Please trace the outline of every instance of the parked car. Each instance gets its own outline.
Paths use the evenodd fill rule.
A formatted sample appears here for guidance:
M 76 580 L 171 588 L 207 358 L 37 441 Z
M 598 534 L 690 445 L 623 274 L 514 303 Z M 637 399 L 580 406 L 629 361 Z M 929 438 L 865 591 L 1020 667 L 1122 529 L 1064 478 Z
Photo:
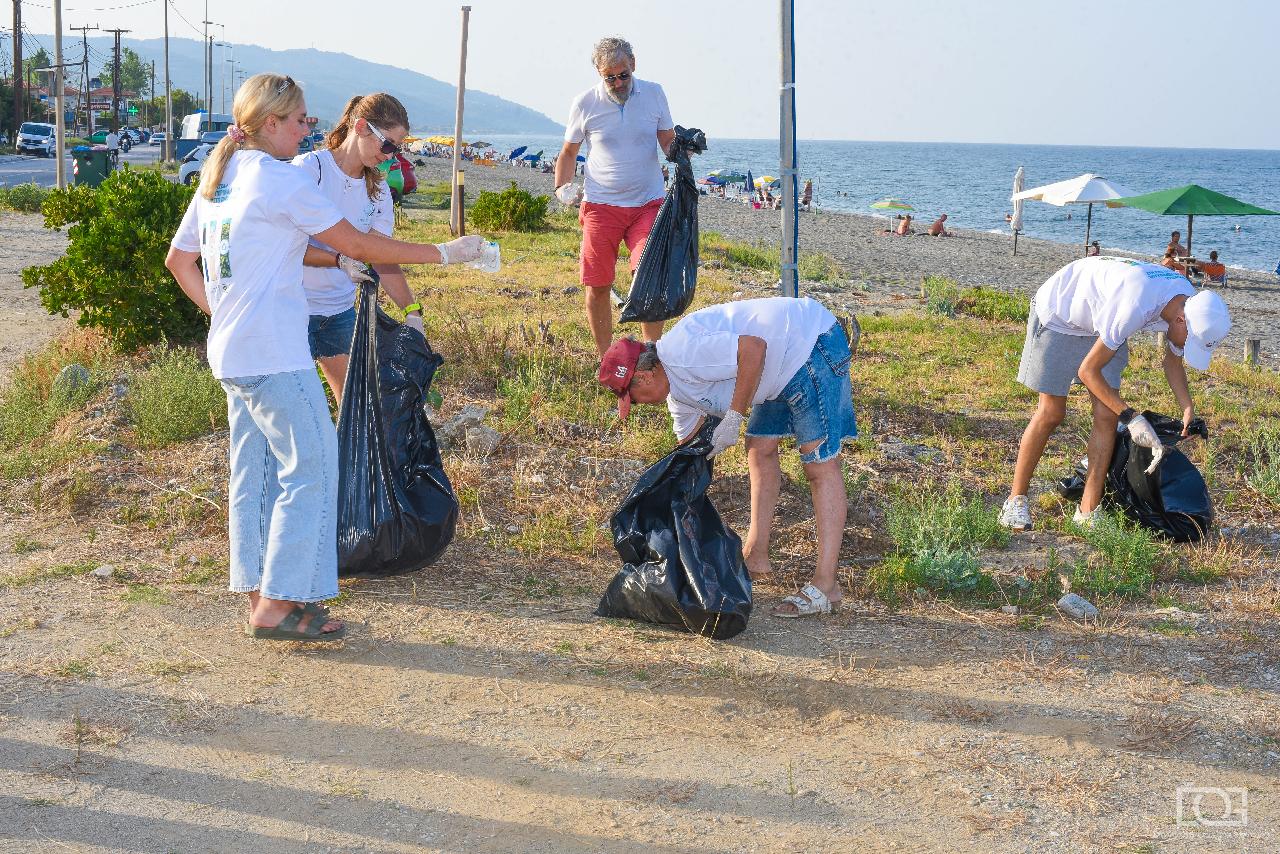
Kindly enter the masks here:
M 57 149 L 57 144 L 54 125 L 45 123 L 25 122 L 20 127 L 16 142 L 16 149 L 18 154 L 33 153 L 45 157 L 53 155 Z
M 207 131 L 202 133 L 199 138 L 201 144 L 207 144 L 214 145 L 227 135 L 227 130 L 216 130 L 214 131 Z
M 166 141 L 167 137 L 166 132 L 156 132 L 151 134 L 149 141 L 149 145 L 154 146 L 160 146 Z
M 120 150 L 127 151 L 131 148 L 133 142 L 133 138 L 122 129 L 118 134 Z M 105 144 L 106 138 L 110 131 L 107 129 L 103 129 L 97 131 L 89 137 L 89 142 L 96 144 Z
M 184 157 L 182 159 L 179 170 L 179 182 L 185 185 L 199 183 L 202 162 L 214 148 L 214 143 L 204 143 L 199 145 Z
M 122 139 L 127 136 L 130 139 L 131 143 L 139 143 L 143 141 L 141 132 L 134 128 L 129 128 L 127 127 L 120 130 L 120 134 Z

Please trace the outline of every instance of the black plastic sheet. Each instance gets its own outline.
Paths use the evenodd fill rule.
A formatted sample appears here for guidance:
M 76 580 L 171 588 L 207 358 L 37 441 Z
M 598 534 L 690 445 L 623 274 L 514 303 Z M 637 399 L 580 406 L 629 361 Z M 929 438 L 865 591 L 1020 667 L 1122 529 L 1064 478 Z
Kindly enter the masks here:
M 1118 434 L 1104 489 L 1104 502 L 1121 510 L 1134 521 L 1177 542 L 1199 542 L 1209 530 L 1214 516 L 1211 497 L 1203 477 L 1193 463 L 1176 446 L 1167 448 L 1160 464 L 1151 475 L 1145 473 L 1153 458 L 1152 450 L 1133 443 L 1127 431 Z M 1175 446 L 1182 438 L 1182 421 L 1147 411 L 1143 413 L 1165 446 Z M 1078 501 L 1083 492 L 1086 467 L 1077 464 L 1074 473 L 1058 483 L 1058 492 L 1070 500 Z M 1189 433 L 1207 439 L 1207 429 L 1202 418 L 1191 422 Z
M 424 408 L 433 376 L 443 361 L 421 334 L 387 316 L 378 306 L 376 272 L 374 282 L 360 285 L 358 314 L 338 423 L 339 458 L 338 561 L 340 576 L 364 575 L 385 576 L 410 572 L 431 565 L 442 553 L 454 536 L 460 506 L 442 466 L 441 454 Z
M 698 193 L 689 156 L 706 150 L 706 140 L 702 130 L 685 128 L 676 125 L 674 138 L 667 151 L 667 160 L 675 164 L 675 174 L 641 254 L 627 299 L 622 308 L 620 322 L 651 322 L 668 320 L 682 315 L 691 303 L 694 295 L 699 261 Z
M 596 613 L 600 616 L 627 618 L 672 626 L 717 639 L 731 638 L 745 629 L 752 609 L 751 581 L 743 560 L 740 538 L 726 526 L 706 495 L 712 476 L 712 463 L 708 458 L 711 433 L 719 419 L 709 419 L 696 439 L 678 448 L 645 471 L 610 521 L 616 548 L 625 565 L 604 593 Z

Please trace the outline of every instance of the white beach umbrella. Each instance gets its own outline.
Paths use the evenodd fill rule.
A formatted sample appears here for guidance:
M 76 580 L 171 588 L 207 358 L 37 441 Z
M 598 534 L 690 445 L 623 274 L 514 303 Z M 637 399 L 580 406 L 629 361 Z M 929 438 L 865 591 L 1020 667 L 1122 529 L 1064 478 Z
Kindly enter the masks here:
M 1023 217 L 1022 212 L 1023 200 L 1017 196 L 1023 191 L 1024 177 L 1024 168 L 1020 165 L 1013 179 L 1013 200 L 1014 209 L 1010 225 L 1014 237 L 1013 254 L 1016 255 L 1017 237 L 1022 228 Z
M 1110 207 L 1124 207 L 1114 201 L 1125 197 L 1132 192 L 1119 184 L 1092 173 L 1086 173 L 1075 178 L 1014 193 L 1011 199 L 1016 203 L 1023 200 L 1041 201 L 1061 207 L 1070 204 L 1088 204 L 1088 215 L 1084 245 L 1087 253 L 1091 228 L 1092 205 L 1100 202 Z

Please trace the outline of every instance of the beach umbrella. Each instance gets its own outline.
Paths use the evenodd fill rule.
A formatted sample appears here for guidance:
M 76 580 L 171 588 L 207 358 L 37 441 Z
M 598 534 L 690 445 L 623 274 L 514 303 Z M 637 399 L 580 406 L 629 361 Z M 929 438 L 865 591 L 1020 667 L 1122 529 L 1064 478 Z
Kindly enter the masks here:
M 910 211 L 914 210 L 913 206 L 899 198 L 887 197 L 871 204 L 870 207 L 877 210 L 895 210 Z
M 1133 196 L 1127 195 L 1117 200 L 1117 206 L 1132 207 L 1161 215 L 1187 215 L 1187 253 L 1191 254 L 1193 217 L 1197 215 L 1206 216 L 1233 216 L 1280 215 L 1280 212 L 1259 207 L 1194 184 Z
M 483 149 L 492 147 L 491 143 L 484 141 L 479 141 L 471 143 L 471 147 L 478 149 Z
M 1014 236 L 1013 253 L 1016 257 L 1016 251 L 1018 235 L 1022 227 L 1022 215 L 1023 199 L 1018 199 L 1013 202 L 1014 210 L 1010 224 Z M 1024 183 L 1024 168 L 1020 165 L 1014 176 L 1012 193 L 1015 198 L 1022 191 Z
M 513 160 L 519 157 L 524 154 L 527 149 L 527 146 L 521 146 L 511 151 L 508 157 L 509 160 Z
M 723 183 L 743 181 L 745 177 L 743 173 L 729 169 L 717 169 L 708 173 L 708 177 L 714 177 L 718 179 Z
M 779 185 L 779 179 L 766 175 L 756 179 L 755 178 L 754 185 L 758 187 L 773 187 Z
M 753 192 L 754 183 L 750 169 L 748 169 L 744 182 L 744 192 L 751 193 Z
M 1088 250 L 1093 204 L 1101 203 L 1113 208 L 1121 207 L 1117 200 L 1123 197 L 1133 195 L 1131 191 L 1119 184 L 1092 173 L 1086 173 L 1077 177 L 1012 194 L 1011 201 L 1035 200 L 1061 207 L 1070 204 L 1088 204 L 1088 212 L 1084 244 L 1086 255 Z

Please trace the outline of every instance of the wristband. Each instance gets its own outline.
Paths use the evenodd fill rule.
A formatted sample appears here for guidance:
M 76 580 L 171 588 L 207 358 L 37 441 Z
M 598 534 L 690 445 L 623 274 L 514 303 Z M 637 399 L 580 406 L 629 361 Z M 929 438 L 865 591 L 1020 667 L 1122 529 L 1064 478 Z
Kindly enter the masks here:
M 342 266 L 341 262 L 343 257 L 342 253 L 335 253 L 335 267 L 340 269 Z
M 403 309 L 406 315 L 415 311 L 420 313 L 424 310 L 420 302 L 414 302 L 406 306 Z
M 1136 416 L 1135 410 L 1131 407 L 1127 407 L 1119 414 L 1118 419 L 1121 424 L 1128 425 Z
M 440 262 L 441 265 L 448 265 L 449 263 L 447 250 L 445 248 L 444 244 L 436 244 L 435 247 L 438 251 L 441 259 Z

